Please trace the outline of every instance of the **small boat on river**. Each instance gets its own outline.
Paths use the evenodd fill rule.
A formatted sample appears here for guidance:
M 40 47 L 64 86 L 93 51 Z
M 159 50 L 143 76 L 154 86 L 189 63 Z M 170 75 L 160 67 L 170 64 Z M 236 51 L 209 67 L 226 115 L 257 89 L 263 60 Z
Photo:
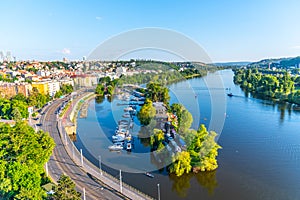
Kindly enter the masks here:
M 151 178 L 154 178 L 154 175 L 148 172 L 146 172 L 145 175 Z
M 123 149 L 123 147 L 122 143 L 116 143 L 112 145 L 111 145 L 108 147 L 110 151 L 119 151 Z
M 231 93 L 226 94 L 230 97 L 235 96 Z

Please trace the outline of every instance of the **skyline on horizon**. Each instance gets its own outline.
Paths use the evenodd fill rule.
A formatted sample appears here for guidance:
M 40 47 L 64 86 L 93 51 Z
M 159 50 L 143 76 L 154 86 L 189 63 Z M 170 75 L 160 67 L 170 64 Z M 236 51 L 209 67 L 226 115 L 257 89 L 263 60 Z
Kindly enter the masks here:
M 176 31 L 192 39 L 204 49 L 214 63 L 221 62 L 248 61 L 252 62 L 270 58 L 295 57 L 300 55 L 300 28 L 296 25 L 300 15 L 297 8 L 300 8 L 300 2 L 296 0 L 285 1 L 281 0 L 275 1 L 267 0 L 263 1 L 255 0 L 248 2 L 241 2 L 236 0 L 222 1 L 195 1 L 191 0 L 187 2 L 166 0 L 162 2 L 158 1 L 150 1 L 140 2 L 136 0 L 128 1 L 94 1 L 84 2 L 80 1 L 64 2 L 46 0 L 42 2 L 31 0 L 14 0 L 10 1 L 2 1 L 2 11 L 0 15 L 1 28 L 0 37 L 0 51 L 9 51 L 19 60 L 60 60 L 64 57 L 70 60 L 82 60 L 83 56 L 88 56 L 97 46 L 111 37 L 130 30 L 148 27 L 154 27 Z M 166 60 L 174 59 L 170 53 L 165 54 L 144 52 L 139 54 L 132 54 L 132 58 Z

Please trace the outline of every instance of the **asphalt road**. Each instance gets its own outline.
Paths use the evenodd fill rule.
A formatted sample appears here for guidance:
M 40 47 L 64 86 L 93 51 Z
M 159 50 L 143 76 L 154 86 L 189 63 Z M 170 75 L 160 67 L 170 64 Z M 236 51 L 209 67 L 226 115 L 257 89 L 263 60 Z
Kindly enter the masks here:
M 57 128 L 57 122 L 55 112 L 60 105 L 64 99 L 59 99 L 46 108 L 43 115 L 41 117 L 40 123 L 43 124 L 41 128 L 45 131 L 49 132 L 51 137 L 55 140 L 56 145 L 54 149 L 51 157 L 48 163 L 48 171 L 50 176 L 54 182 L 57 182 L 61 174 L 66 174 L 75 182 L 77 191 L 82 192 L 82 200 L 83 198 L 83 188 L 85 188 L 86 200 L 103 199 L 122 199 L 126 198 L 108 186 L 104 184 L 94 180 L 90 177 L 81 168 L 81 167 L 75 164 L 68 154 L 63 144 Z

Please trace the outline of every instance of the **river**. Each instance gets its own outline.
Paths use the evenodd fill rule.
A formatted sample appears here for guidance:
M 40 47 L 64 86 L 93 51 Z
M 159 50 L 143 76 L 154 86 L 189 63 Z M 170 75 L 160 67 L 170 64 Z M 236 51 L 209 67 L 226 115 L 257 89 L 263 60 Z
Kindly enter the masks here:
M 158 183 L 161 199 L 256 199 L 281 199 L 285 200 L 292 199 L 300 199 L 300 111 L 293 111 L 291 104 L 278 104 L 271 101 L 255 99 L 243 91 L 233 83 L 233 72 L 229 70 L 223 70 L 213 74 L 209 74 L 207 78 L 211 76 L 218 76 L 223 80 L 224 88 L 212 88 L 208 90 L 203 78 L 196 78 L 172 84 L 168 87 L 172 90 L 170 102 L 181 102 L 194 116 L 193 128 L 197 128 L 199 123 L 203 123 L 208 127 L 215 128 L 211 124 L 216 118 L 210 113 L 217 112 L 217 121 L 222 125 L 219 134 L 218 143 L 223 147 L 219 151 L 218 160 L 219 168 L 215 171 L 207 173 L 189 174 L 181 177 L 169 176 L 165 168 L 157 170 L 150 153 L 150 149 L 147 145 L 147 139 L 141 141 L 138 137 L 140 129 L 138 120 L 135 118 L 135 127 L 132 131 L 134 138 L 134 150 L 130 153 L 124 152 L 118 153 L 108 151 L 107 147 L 111 144 L 110 139 L 116 127 L 116 123 L 121 117 L 124 106 L 117 106 L 118 100 L 110 102 L 106 99 L 99 103 L 91 101 L 87 118 L 78 119 L 77 137 L 76 146 L 83 149 L 84 155 L 97 166 L 101 155 L 102 168 L 118 178 L 119 168 L 123 171 L 122 180 L 154 198 L 158 197 Z M 215 101 L 211 98 L 212 90 L 233 93 L 233 97 L 223 96 Z M 153 171 L 154 178 L 150 178 L 144 175 L 144 171 Z M 187 86 L 192 89 L 193 93 L 188 95 Z M 218 100 L 220 105 L 214 105 Z

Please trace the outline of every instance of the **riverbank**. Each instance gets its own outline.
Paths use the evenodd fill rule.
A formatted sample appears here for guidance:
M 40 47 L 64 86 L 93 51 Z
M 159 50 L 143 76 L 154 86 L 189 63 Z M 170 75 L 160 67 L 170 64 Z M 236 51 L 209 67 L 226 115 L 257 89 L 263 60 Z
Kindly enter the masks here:
M 83 105 L 83 101 L 89 104 L 92 99 L 93 101 L 95 94 L 90 92 L 79 97 L 74 100 L 75 105 L 70 107 L 70 114 L 68 111 L 62 118 L 59 123 L 61 134 L 60 133 L 65 148 L 69 155 L 76 164 L 81 167 L 81 169 L 85 171 L 92 179 L 99 181 L 112 188 L 112 190 L 116 191 L 122 195 L 124 199 L 128 198 L 132 199 L 145 200 L 143 199 L 149 200 L 154 199 L 129 185 L 123 182 L 120 186 L 120 180 L 107 173 L 101 169 L 100 169 L 83 156 L 82 149 L 77 149 L 74 144 L 68 136 L 67 138 L 67 131 L 63 129 L 67 125 L 64 120 L 64 119 L 69 116 L 71 120 L 74 116 L 74 123 L 77 123 L 77 117 L 79 112 Z
M 286 71 L 281 74 L 266 74 L 259 72 L 259 70 L 255 68 L 254 69 L 248 68 L 250 69 L 238 69 L 234 70 L 234 83 L 238 84 L 244 91 L 250 93 L 253 97 L 261 99 L 266 99 L 275 101 L 280 102 L 285 102 L 300 105 L 300 90 L 295 90 L 295 88 L 297 77 L 293 77 Z

